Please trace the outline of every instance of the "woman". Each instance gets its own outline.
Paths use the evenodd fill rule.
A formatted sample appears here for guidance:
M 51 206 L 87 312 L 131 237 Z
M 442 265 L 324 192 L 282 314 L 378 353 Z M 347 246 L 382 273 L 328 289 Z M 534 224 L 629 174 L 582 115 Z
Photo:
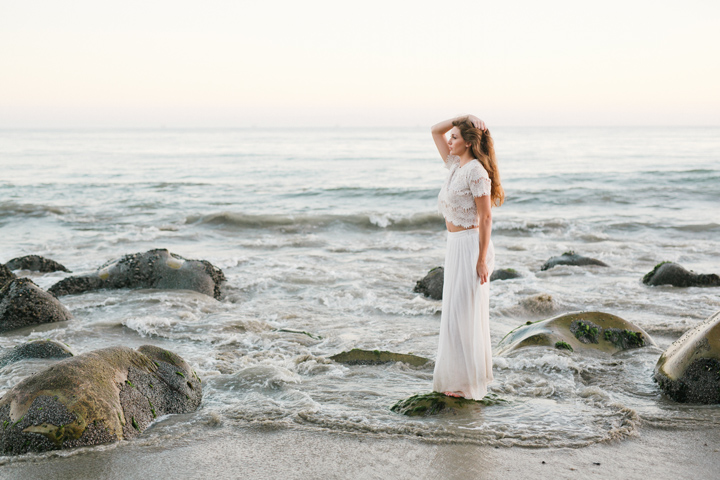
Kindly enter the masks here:
M 494 267 L 494 248 L 491 240 L 492 206 L 500 206 L 505 199 L 497 166 L 492 138 L 484 122 L 475 116 L 469 115 L 441 122 L 432 127 L 432 136 L 439 152 L 450 172 L 438 196 L 440 213 L 444 216 L 448 232 L 447 249 L 444 270 L 443 300 L 439 344 L 433 379 L 433 390 L 447 395 L 478 400 L 486 396 L 488 383 L 493 380 L 489 320 L 489 277 Z M 449 130 L 449 138 L 444 137 Z

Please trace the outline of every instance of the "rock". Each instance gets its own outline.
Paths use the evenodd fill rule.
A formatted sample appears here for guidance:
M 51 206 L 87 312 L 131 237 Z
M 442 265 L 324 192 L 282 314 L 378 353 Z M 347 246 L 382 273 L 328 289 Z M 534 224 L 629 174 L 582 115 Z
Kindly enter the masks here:
M 575 312 L 556 316 L 552 318 L 535 322 L 529 322 L 509 332 L 498 344 L 497 355 L 503 355 L 525 347 L 540 346 L 552 347 L 563 350 L 574 351 L 586 351 L 590 349 L 611 354 L 626 350 L 656 344 L 644 330 L 621 318 L 611 314 L 600 312 Z
M 506 269 L 502 269 L 494 270 L 490 277 L 490 281 L 502 280 L 506 280 L 518 278 L 523 277 L 515 269 L 510 268 Z
M 413 366 L 425 366 L 430 360 L 426 358 L 407 354 L 401 354 L 384 351 L 380 351 L 376 350 L 370 351 L 358 349 L 354 349 L 348 352 L 344 352 L 331 356 L 330 359 L 339 363 L 350 365 L 375 365 L 396 362 L 403 362 Z
M 655 367 L 654 379 L 668 396 L 678 402 L 689 403 L 716 404 L 720 403 L 720 310 L 687 332 L 677 340 L 662 354 Z
M 204 260 L 188 260 L 165 249 L 155 249 L 147 252 L 127 255 L 115 261 L 107 263 L 91 275 L 67 277 L 54 285 L 47 291 L 57 296 L 80 293 L 103 288 L 136 288 L 181 289 L 193 290 L 216 298 L 220 298 L 220 285 L 226 280 L 223 271 Z
M 12 259 L 5 264 L 10 270 L 25 270 L 36 271 L 46 273 L 58 271 L 67 272 L 71 272 L 66 267 L 53 260 L 36 255 L 26 255 L 28 256 L 19 257 Z
M 71 316 L 70 312 L 54 297 L 40 288 L 33 282 L 25 277 L 8 282 L 0 291 L 0 332 L 6 331 L 28 326 L 69 320 Z
M 52 340 L 36 340 L 20 344 L 0 355 L 0 367 L 19 361 L 30 358 L 65 358 L 75 356 L 71 349 L 63 343 Z
M 4 264 L 0 264 L 0 289 L 8 282 L 17 278 L 15 274 Z
M 417 282 L 413 290 L 416 293 L 421 293 L 436 300 L 442 300 L 443 285 L 444 279 L 444 271 L 443 267 L 435 267 L 429 271 L 429 272 L 424 278 Z
M 492 394 L 488 394 L 481 400 L 476 400 L 447 396 L 438 392 L 424 394 L 419 394 L 398 402 L 391 407 L 391 411 L 408 416 L 429 416 L 444 413 L 456 414 L 460 410 L 469 406 L 476 405 L 482 405 L 487 406 L 506 402 Z
M 145 345 L 135 350 L 125 347 L 110 347 L 61 360 L 49 367 L 23 380 L 8 391 L 0 400 L 0 422 L 4 426 L 0 433 L 0 451 L 6 454 L 20 454 L 106 443 L 134 437 L 143 431 L 158 416 L 177 413 L 187 413 L 197 410 L 202 398 L 201 380 L 182 358 L 173 353 L 155 346 Z
M 594 265 L 607 267 L 607 264 L 599 260 L 578 255 L 573 251 L 567 251 L 560 256 L 549 258 L 540 269 L 544 271 L 559 265 L 583 266 L 590 265 Z
M 557 304 L 551 295 L 547 294 L 540 294 L 522 299 L 520 305 L 529 313 L 533 315 L 549 315 L 556 311 L 557 307 Z
M 643 279 L 643 283 L 651 286 L 666 285 L 671 285 L 677 287 L 689 287 L 698 286 L 715 287 L 720 286 L 720 277 L 715 274 L 699 274 L 687 270 L 678 264 L 671 262 L 663 262 L 655 266 L 653 270 L 645 275 Z

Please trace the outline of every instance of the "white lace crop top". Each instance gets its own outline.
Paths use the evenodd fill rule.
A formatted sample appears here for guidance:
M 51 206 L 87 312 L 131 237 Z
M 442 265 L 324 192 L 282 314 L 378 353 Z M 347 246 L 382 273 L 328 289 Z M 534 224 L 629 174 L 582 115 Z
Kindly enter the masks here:
M 474 159 L 462 166 L 459 165 L 460 160 L 459 156 L 449 155 L 445 161 L 445 165 L 450 171 L 447 178 L 438 195 L 438 209 L 445 219 L 457 226 L 468 228 L 480 224 L 474 198 L 491 194 L 491 181 L 487 172 L 478 160 Z

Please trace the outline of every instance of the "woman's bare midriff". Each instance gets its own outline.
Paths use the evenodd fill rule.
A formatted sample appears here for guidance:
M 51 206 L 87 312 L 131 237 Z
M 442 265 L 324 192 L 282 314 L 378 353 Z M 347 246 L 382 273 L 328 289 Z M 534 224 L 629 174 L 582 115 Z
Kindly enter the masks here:
M 471 229 L 478 228 L 478 226 L 465 227 L 457 226 L 452 223 L 448 221 L 446 221 L 446 226 L 448 231 L 451 232 L 457 232 Z

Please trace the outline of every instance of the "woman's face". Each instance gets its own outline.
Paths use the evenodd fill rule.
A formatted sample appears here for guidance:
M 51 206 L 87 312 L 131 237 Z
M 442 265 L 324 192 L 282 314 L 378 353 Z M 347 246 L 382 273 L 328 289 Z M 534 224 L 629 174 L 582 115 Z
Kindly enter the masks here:
M 462 156 L 468 148 L 466 145 L 466 143 L 461 136 L 459 129 L 457 127 L 453 127 L 449 132 L 448 145 L 450 150 L 450 154 L 460 156 Z

